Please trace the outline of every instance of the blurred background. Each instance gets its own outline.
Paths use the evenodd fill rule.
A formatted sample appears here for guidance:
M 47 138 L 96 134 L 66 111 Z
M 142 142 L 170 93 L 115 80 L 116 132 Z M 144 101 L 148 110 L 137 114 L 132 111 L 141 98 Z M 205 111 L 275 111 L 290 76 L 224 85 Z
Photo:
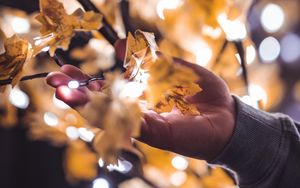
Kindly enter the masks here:
M 163 53 L 178 57 L 206 67 L 222 77 L 228 84 L 232 93 L 241 97 L 244 102 L 254 107 L 271 112 L 281 112 L 287 114 L 297 121 L 300 120 L 300 2 L 296 0 L 208 0 L 92 0 L 96 7 L 101 11 L 120 38 L 125 38 L 127 32 L 133 32 L 138 29 L 154 33 L 160 49 Z M 92 146 L 95 132 L 77 113 L 61 101 L 55 98 L 53 89 L 47 86 L 44 79 L 37 79 L 20 83 L 15 87 L 0 94 L 0 187 L 7 188 L 27 187 L 52 188 L 68 187 L 89 188 L 112 188 L 116 187 L 127 188 L 169 187 L 192 188 L 236 188 L 232 173 L 209 165 L 204 161 L 191 159 L 172 153 L 152 148 L 136 141 L 135 146 L 143 153 L 144 159 L 125 151 L 121 155 L 117 165 L 104 165 L 102 160 L 97 157 Z M 95 75 L 114 66 L 117 62 L 113 46 L 99 32 L 95 38 L 89 34 L 78 32 L 74 37 L 67 51 L 60 50 L 56 51 L 62 58 L 63 63 L 77 66 L 90 75 Z M 39 10 L 39 0 L 0 0 L 0 39 L 16 34 L 34 43 L 33 38 L 39 36 L 39 23 L 34 19 Z M 45 52 L 36 56 L 23 72 L 27 75 L 58 70 L 59 68 Z M 76 0 L 60 0 L 69 14 L 82 7 Z M 5 52 L 1 41 L 0 53 Z

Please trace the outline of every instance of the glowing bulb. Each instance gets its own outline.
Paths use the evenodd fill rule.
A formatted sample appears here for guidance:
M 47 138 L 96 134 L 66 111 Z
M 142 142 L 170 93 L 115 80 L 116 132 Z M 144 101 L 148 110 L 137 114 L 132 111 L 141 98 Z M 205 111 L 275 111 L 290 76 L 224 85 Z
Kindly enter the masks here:
M 245 24 L 239 19 L 238 18 L 234 20 L 229 20 L 226 14 L 224 13 L 218 16 L 217 20 L 224 32 L 225 32 L 227 40 L 232 41 L 241 40 L 247 37 L 247 30 Z
M 24 33 L 28 33 L 30 29 L 30 25 L 27 19 L 26 19 L 19 17 L 15 17 L 13 18 L 12 19 L 11 23 L 12 29 L 13 29 L 15 33 L 20 33 L 18 34 Z
M 187 176 L 185 172 L 181 171 L 176 171 L 178 172 L 175 172 L 171 175 L 170 180 L 171 183 L 175 186 L 180 186 L 184 184 L 187 178 Z
M 68 87 L 71 89 L 77 89 L 80 85 L 78 81 L 73 80 L 68 83 Z
M 268 37 L 262 41 L 259 47 L 259 53 L 263 61 L 264 60 L 266 62 L 271 62 L 275 60 L 276 60 L 280 53 L 280 45 L 278 41 L 273 37 Z
M 177 156 L 173 158 L 171 162 L 173 167 L 177 169 L 178 170 L 185 170 L 188 166 L 188 162 L 185 158 L 180 156 Z
M 53 102 L 56 107 L 64 110 L 67 109 L 71 108 L 67 105 L 67 104 L 60 100 L 56 98 L 55 94 L 53 97 Z
M 104 162 L 102 158 L 101 157 L 98 161 L 99 168 L 100 166 L 101 168 L 104 167 Z
M 118 160 L 118 164 L 117 165 L 113 165 L 111 164 L 107 166 L 107 169 L 110 171 L 117 171 L 122 173 L 126 173 L 130 171 L 131 170 L 133 166 L 129 161 L 124 160 L 120 161 L 122 160 Z
M 73 126 L 68 126 L 70 127 L 67 127 L 65 131 L 66 131 L 66 135 L 72 140 L 75 140 L 79 138 L 79 134 L 77 128 Z
M 93 183 L 93 188 L 109 188 L 109 186 L 110 188 L 109 183 L 106 179 L 102 178 L 98 178 L 94 180 Z
M 81 139 L 87 142 L 91 142 L 93 140 L 94 136 L 95 136 L 93 132 L 88 130 L 89 129 L 83 128 L 79 128 L 78 130 L 79 136 Z
M 284 22 L 285 18 L 284 12 L 283 11 L 281 7 L 275 4 L 268 4 L 263 10 L 260 19 L 263 27 L 267 32 L 272 33 L 278 31 L 282 26 Z
M 9 95 L 9 100 L 11 104 L 18 108 L 22 109 L 26 109 L 28 107 L 29 103 L 29 97 L 25 94 L 27 93 L 25 93 L 18 88 L 16 87 L 13 89 L 12 90 Z
M 55 114 L 50 112 L 46 112 L 43 117 L 44 118 L 44 122 L 48 125 L 50 126 L 54 126 L 58 125 L 58 118 Z
M 298 35 L 291 33 L 283 37 L 281 41 L 281 57 L 285 62 L 290 63 L 297 61 L 300 57 L 300 39 Z
M 175 9 L 182 5 L 183 1 L 181 0 L 160 0 L 157 5 L 156 10 L 157 13 L 159 17 L 163 20 L 165 19 L 164 12 L 165 8 L 166 9 L 170 10 Z

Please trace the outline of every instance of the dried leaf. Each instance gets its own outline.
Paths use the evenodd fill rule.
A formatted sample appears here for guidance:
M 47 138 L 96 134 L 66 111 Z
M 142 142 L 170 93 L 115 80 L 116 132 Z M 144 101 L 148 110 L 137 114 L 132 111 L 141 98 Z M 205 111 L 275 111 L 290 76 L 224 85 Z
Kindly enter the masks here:
M 85 12 L 81 9 L 77 9 L 75 12 L 70 15 L 67 14 L 62 4 L 56 0 L 40 0 L 40 14 L 36 18 L 42 25 L 40 32 L 42 34 L 41 41 L 39 45 L 35 47 L 35 54 L 39 53 L 42 48 L 49 46 L 50 48 L 49 52 L 52 57 L 56 49 L 61 48 L 67 50 L 75 31 L 78 30 L 90 31 L 99 29 L 102 25 L 102 15 L 95 13 L 91 11 Z
M 12 79 L 12 86 L 16 85 L 20 79 L 22 75 L 22 71 L 25 63 L 28 58 L 30 58 L 30 50 L 31 46 L 29 42 L 26 40 L 19 38 L 15 35 L 12 36 L 12 37 L 5 39 L 4 43 L 5 53 L 1 54 L 0 57 L 0 80 Z M 4 92 L 5 86 L 0 86 L 0 92 Z
M 106 77 L 106 85 L 101 93 L 92 93 L 90 97 L 90 102 L 86 106 L 79 110 L 80 113 L 91 125 L 102 128 L 104 131 L 100 133 L 95 137 L 94 146 L 100 157 L 108 164 L 116 164 L 119 151 L 123 149 L 138 153 L 131 144 L 131 137 L 139 137 L 142 114 L 137 101 L 130 98 L 124 98 L 121 94 L 123 88 L 126 81 L 121 78 L 119 74 L 108 74 Z
M 134 79 L 139 73 L 141 74 L 145 71 L 146 71 L 150 64 L 155 60 L 156 56 L 155 52 L 158 50 L 157 43 L 156 45 L 154 34 L 152 33 L 144 32 L 140 30 L 137 30 L 134 37 L 131 33 L 128 34 L 126 56 L 124 62 L 124 68 L 126 68 L 125 77 L 130 79 Z
M 172 59 L 165 56 L 160 56 L 156 61 L 151 67 L 149 72 L 151 77 L 148 80 L 148 87 L 146 91 L 146 97 L 150 108 L 151 108 L 158 112 L 169 112 L 175 107 L 179 109 L 183 114 L 187 114 L 194 115 L 199 114 L 195 106 L 188 104 L 184 99 L 184 97 L 194 95 L 202 90 L 195 82 L 200 78 L 190 69 L 177 64 L 172 64 Z

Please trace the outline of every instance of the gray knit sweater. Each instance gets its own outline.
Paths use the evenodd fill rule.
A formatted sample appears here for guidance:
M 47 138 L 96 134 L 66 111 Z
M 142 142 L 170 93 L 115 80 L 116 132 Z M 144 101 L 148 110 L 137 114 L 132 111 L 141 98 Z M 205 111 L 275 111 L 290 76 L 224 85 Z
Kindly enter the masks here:
M 236 126 L 232 138 L 221 154 L 213 161 L 211 163 L 224 166 L 236 172 L 240 188 L 300 188 L 300 138 L 299 134 L 300 130 L 300 124 L 294 121 L 286 115 L 280 114 L 272 114 L 257 110 L 243 103 L 238 99 L 236 99 L 237 107 L 237 115 Z

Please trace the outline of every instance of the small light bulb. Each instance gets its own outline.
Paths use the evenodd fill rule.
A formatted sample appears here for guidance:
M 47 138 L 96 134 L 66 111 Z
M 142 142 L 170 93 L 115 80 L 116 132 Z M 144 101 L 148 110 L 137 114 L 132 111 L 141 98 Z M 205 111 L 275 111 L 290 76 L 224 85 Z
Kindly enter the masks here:
M 68 87 L 71 89 L 77 89 L 80 85 L 78 81 L 73 80 L 68 83 Z

